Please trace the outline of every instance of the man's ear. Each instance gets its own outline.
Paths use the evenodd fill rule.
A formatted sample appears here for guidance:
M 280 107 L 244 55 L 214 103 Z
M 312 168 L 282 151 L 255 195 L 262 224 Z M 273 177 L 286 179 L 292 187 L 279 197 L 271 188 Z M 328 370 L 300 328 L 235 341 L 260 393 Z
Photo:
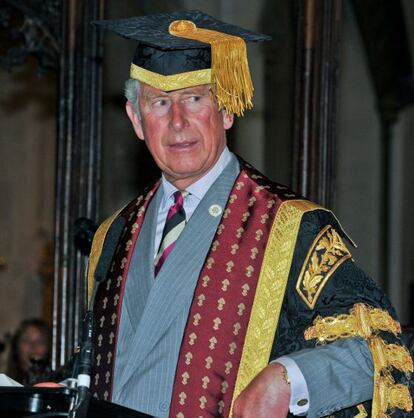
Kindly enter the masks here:
M 223 126 L 225 130 L 226 130 L 230 129 L 233 125 L 234 119 L 234 114 L 230 113 L 228 113 L 224 108 L 222 111 L 223 122 Z
M 126 101 L 126 112 L 133 126 L 135 132 L 139 139 L 144 140 L 144 135 L 143 131 L 142 122 L 135 110 L 134 106 L 130 101 Z

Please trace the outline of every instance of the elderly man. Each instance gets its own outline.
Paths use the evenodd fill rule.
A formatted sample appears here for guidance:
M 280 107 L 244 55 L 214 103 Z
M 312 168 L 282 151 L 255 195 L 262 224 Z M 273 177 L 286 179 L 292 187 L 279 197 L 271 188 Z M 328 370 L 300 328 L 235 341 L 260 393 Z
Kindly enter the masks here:
M 265 36 L 220 22 L 198 11 L 192 11 L 113 21 L 101 21 L 99 25 L 139 42 L 126 89 L 126 111 L 138 138 L 144 141 L 162 173 L 161 180 L 145 189 L 140 196 L 102 224 L 96 235 L 89 270 L 92 279 L 100 252 L 108 243 L 105 236 L 114 219 L 123 218 L 127 224 L 119 239 L 107 279 L 98 292 L 95 313 L 95 363 L 91 389 L 94 395 L 158 417 L 285 417 L 290 413 L 315 417 L 337 414 L 341 416 L 366 416 L 385 417 L 392 412 L 408 416 L 412 403 L 409 387 L 412 360 L 400 340 L 400 328 L 389 302 L 372 281 L 356 267 L 344 240 L 348 240 L 332 213 L 304 199 L 282 186 L 272 182 L 229 151 L 226 145 L 226 131 L 232 126 L 235 114 L 240 115 L 251 106 L 252 87 L 247 62 L 245 42 L 265 40 Z

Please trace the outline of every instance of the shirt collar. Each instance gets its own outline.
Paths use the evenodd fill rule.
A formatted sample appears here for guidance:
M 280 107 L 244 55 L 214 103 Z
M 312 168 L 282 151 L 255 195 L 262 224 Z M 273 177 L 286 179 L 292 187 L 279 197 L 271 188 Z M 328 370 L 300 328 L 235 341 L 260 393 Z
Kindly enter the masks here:
M 189 193 L 196 198 L 201 201 L 204 196 L 212 185 L 222 172 L 231 159 L 231 154 L 227 146 L 226 146 L 214 166 L 201 178 L 186 188 Z M 169 199 L 170 199 L 174 192 L 178 190 L 176 187 L 165 178 L 164 174 L 162 174 L 162 182 L 163 194 L 162 203 L 166 204 Z

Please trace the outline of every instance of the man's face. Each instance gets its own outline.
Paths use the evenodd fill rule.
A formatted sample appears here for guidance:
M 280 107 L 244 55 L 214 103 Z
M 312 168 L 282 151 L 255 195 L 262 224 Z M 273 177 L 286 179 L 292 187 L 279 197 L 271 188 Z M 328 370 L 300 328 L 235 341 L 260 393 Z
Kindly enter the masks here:
M 136 133 L 140 139 L 144 140 L 155 161 L 169 181 L 179 189 L 184 189 L 196 181 L 209 171 L 218 159 L 226 144 L 226 138 L 225 131 L 233 125 L 233 115 L 229 115 L 224 111 L 219 111 L 214 97 L 208 85 L 202 85 L 169 92 L 161 91 L 143 83 L 140 92 L 140 100 L 141 120 L 134 111 L 132 104 L 128 102 L 126 107 L 128 115 L 132 122 Z

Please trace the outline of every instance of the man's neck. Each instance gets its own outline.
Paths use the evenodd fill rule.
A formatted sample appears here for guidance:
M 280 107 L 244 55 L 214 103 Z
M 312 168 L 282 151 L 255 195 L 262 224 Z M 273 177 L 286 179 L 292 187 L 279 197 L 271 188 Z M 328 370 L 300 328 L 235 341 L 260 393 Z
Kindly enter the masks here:
M 163 175 L 162 181 L 164 189 L 167 193 L 171 192 L 176 189 L 181 190 L 186 190 L 201 199 L 207 191 L 219 176 L 231 159 L 231 153 L 226 146 L 217 161 L 209 171 L 195 181 L 189 182 L 187 184 L 174 182 L 174 183 L 169 182 L 167 178 Z

